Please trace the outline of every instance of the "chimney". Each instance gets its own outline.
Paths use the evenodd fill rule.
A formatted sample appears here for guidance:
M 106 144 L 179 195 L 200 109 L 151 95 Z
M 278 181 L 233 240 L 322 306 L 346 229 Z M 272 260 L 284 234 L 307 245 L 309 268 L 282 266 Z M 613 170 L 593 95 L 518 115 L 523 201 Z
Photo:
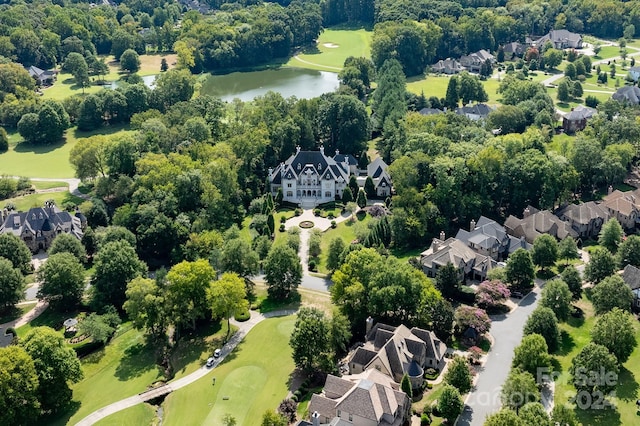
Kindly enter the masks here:
M 374 322 L 373 318 L 370 315 L 366 320 L 366 332 L 365 336 L 369 335 L 370 332 L 373 326 Z
M 613 191 L 613 187 L 610 185 L 609 184 L 608 191 L 608 195 L 612 193 Z
M 340 154 L 340 152 L 338 148 L 337 150 L 336 148 L 335 153 L 336 156 Z
M 531 212 L 528 206 L 527 209 L 526 207 L 523 213 L 523 218 L 526 218 L 530 216 L 531 214 Z
M 441 241 L 445 241 L 445 236 L 446 236 L 444 231 L 442 230 L 440 233 L 440 239 Z
M 472 219 L 470 223 L 470 231 L 473 231 L 476 227 L 476 221 Z
M 268 170 L 268 176 L 271 177 L 273 173 L 273 168 L 270 167 Z
M 319 149 L 321 154 L 324 155 L 324 146 L 322 145 L 321 144 Z
M 313 426 L 320 426 L 320 414 L 316 411 L 315 410 L 311 417 L 312 423 Z
M 296 153 L 299 153 L 301 149 L 301 147 L 300 146 L 296 146 Z

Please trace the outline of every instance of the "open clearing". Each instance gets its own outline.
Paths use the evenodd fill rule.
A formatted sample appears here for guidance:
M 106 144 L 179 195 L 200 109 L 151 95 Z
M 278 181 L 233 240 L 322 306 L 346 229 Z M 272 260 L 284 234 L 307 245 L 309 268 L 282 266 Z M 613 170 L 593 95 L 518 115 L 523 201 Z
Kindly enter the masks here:
M 139 426 L 150 425 L 156 417 L 155 408 L 149 404 L 146 403 L 137 405 L 113 414 L 94 424 L 97 426 Z
M 248 333 L 243 342 L 210 374 L 192 384 L 169 395 L 164 404 L 164 425 L 185 425 L 222 424 L 222 417 L 227 414 L 235 417 L 238 426 L 254 426 L 260 423 L 264 411 L 275 408 L 288 392 L 288 378 L 294 368 L 290 347 L 288 343 L 295 321 L 295 317 L 289 316 L 264 320 Z M 212 383 L 213 376 L 217 380 Z
M 320 35 L 317 41 L 317 45 L 311 48 L 307 48 L 297 55 L 293 57 L 287 62 L 287 66 L 325 71 L 338 72 L 343 66 L 345 59 L 350 56 L 371 58 L 370 46 L 373 32 L 363 29 L 352 30 L 340 29 L 325 29 Z

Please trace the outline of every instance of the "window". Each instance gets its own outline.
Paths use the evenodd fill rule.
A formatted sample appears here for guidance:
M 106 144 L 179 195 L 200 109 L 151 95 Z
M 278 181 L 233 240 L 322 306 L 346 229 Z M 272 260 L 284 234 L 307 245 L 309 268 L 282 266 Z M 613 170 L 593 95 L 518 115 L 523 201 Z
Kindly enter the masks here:
M 353 421 L 353 417 L 352 414 L 349 414 L 349 421 L 353 422 L 351 421 Z
M 337 417 L 340 417 L 341 415 L 341 410 L 337 410 Z
M 297 170 L 301 170 L 301 163 L 298 163 L 297 168 Z
M 290 184 L 289 182 L 287 185 L 288 188 L 291 188 L 292 186 L 291 182 Z
M 331 197 L 331 193 L 330 191 L 326 191 L 325 193 L 325 197 Z
M 293 196 L 293 192 L 291 191 L 287 191 L 286 195 L 288 196 L 286 197 L 291 197 Z

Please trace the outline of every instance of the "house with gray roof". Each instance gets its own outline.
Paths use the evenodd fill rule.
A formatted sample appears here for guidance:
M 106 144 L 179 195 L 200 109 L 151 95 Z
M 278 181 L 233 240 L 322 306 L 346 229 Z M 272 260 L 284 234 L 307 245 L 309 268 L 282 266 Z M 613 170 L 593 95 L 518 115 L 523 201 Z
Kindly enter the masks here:
M 508 233 L 505 227 L 486 217 L 482 216 L 477 221 L 471 220 L 469 232 L 461 228 L 456 235 L 456 239 L 460 240 L 466 244 L 477 253 L 487 256 L 494 260 L 504 260 L 512 253 L 519 248 L 531 249 L 530 245 L 519 238 L 515 238 Z
M 430 115 L 437 115 L 445 113 L 443 112 L 445 111 L 435 108 L 427 108 L 425 107 L 418 111 L 420 113 L 419 114 L 427 116 Z
M 48 86 L 54 83 L 57 77 L 57 71 L 53 70 L 43 70 L 35 66 L 31 66 L 27 68 L 27 70 L 30 76 L 36 80 L 37 84 L 41 86 Z
M 410 414 L 411 403 L 407 395 L 399 389 L 399 385 L 389 377 L 377 370 L 371 369 L 359 374 L 338 377 L 328 374 L 322 394 L 313 394 L 308 408 L 311 415 L 311 425 L 350 426 L 402 426 Z
M 284 201 L 300 205 L 305 208 L 313 208 L 320 204 L 340 199 L 344 190 L 347 186 L 350 176 L 359 174 L 357 161 L 353 156 L 340 154 L 337 150 L 333 158 L 326 155 L 323 146 L 317 151 L 303 151 L 297 146 L 296 152 L 274 169 L 269 167 L 268 178 L 272 195 L 277 195 L 278 190 L 282 190 Z M 391 180 L 389 175 L 386 171 L 387 165 L 378 157 L 368 167 L 362 183 L 366 180 L 366 176 L 372 176 L 377 193 L 380 197 L 391 195 Z
M 640 66 L 632 66 L 634 67 L 630 67 L 628 71 L 628 76 L 635 82 L 637 82 L 640 77 Z
M 597 114 L 597 110 L 592 108 L 580 105 L 578 107 L 572 108 L 570 112 L 563 116 L 563 128 L 566 133 L 574 133 L 583 130 L 587 126 L 587 121 Z
M 437 63 L 431 66 L 431 71 L 435 73 L 446 74 L 448 75 L 457 74 L 465 70 L 465 68 L 461 65 L 459 61 L 451 58 L 446 58 L 448 59 L 438 61 Z
M 548 234 L 559 240 L 569 237 L 576 239 L 579 235 L 569 224 L 547 210 L 541 211 L 531 206 L 527 206 L 524 211 L 522 219 L 510 215 L 505 222 L 505 228 L 509 234 L 517 238 L 524 238 L 526 242 L 532 244 L 541 234 Z
M 455 113 L 459 115 L 463 115 L 470 119 L 474 121 L 482 120 L 486 119 L 493 109 L 487 105 L 483 103 L 479 103 L 474 105 L 469 105 L 457 108 L 456 107 Z
M 603 224 L 609 219 L 609 213 L 602 205 L 591 200 L 590 202 L 577 204 L 570 204 L 557 211 L 556 214 L 561 220 L 568 222 L 578 235 L 578 237 L 583 239 L 596 238 L 599 234 Z
M 83 230 L 86 223 L 82 223 L 83 216 L 78 212 L 74 215 L 69 212 L 61 210 L 52 204 L 41 207 L 35 207 L 26 212 L 18 212 L 3 210 L 0 214 L 0 218 L 2 222 L 0 226 L 0 233 L 7 233 L 15 235 L 22 239 L 32 252 L 36 253 L 40 250 L 47 250 L 56 236 L 62 233 L 67 233 L 72 235 L 79 239 L 83 237 Z
M 623 86 L 618 89 L 612 96 L 612 100 L 613 99 L 621 103 L 625 103 L 633 105 L 637 105 L 640 104 L 640 89 L 636 86 Z
M 539 49 L 543 47 L 547 42 L 551 42 L 554 48 L 562 50 L 571 48 L 578 49 L 583 48 L 583 42 L 581 34 L 574 33 L 564 29 L 557 30 L 550 30 L 549 33 L 530 43 L 535 47 Z
M 479 73 L 483 64 L 488 61 L 493 65 L 496 61 L 495 56 L 483 49 L 468 55 L 461 56 L 460 60 L 460 64 L 467 70 L 471 72 Z
M 444 355 L 447 347 L 433 332 L 415 327 L 410 329 L 403 325 L 396 327 L 380 323 L 373 325 L 373 318 L 367 318 L 367 332 L 364 344 L 352 352 L 348 357 L 347 364 L 350 374 L 358 374 L 371 369 L 375 369 L 399 383 L 404 375 L 408 375 L 413 387 L 421 387 L 424 381 L 424 370 L 428 368 L 441 370 L 445 363 Z
M 632 292 L 633 296 L 632 309 L 636 312 L 640 312 L 640 269 L 630 264 L 624 267 L 624 269 L 622 272 L 622 277 L 624 281 L 630 288 Z
M 459 273 L 459 279 L 464 282 L 468 279 L 481 281 L 485 279 L 488 272 L 497 266 L 497 262 L 489 256 L 478 253 L 469 247 L 467 243 L 456 238 L 449 238 L 445 240 L 443 235 L 441 238 L 434 238 L 431 245 L 428 249 L 421 253 L 419 261 L 423 271 L 428 277 L 435 277 L 440 268 L 450 263 L 458 269 Z
M 517 42 L 511 42 L 503 45 L 503 51 L 505 55 L 505 59 L 511 60 L 515 57 L 522 57 L 526 51 L 526 47 L 524 44 Z

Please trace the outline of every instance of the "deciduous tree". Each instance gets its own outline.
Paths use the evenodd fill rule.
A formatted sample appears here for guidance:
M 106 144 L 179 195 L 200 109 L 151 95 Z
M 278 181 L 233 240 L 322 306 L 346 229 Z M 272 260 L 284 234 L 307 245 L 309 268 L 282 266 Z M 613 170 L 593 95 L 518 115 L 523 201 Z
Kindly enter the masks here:
M 565 237 L 558 245 L 558 258 L 568 260 L 575 259 L 579 258 L 579 254 L 578 249 L 576 243 L 574 239 L 570 237 Z
M 164 296 L 156 281 L 148 278 L 136 277 L 127 284 L 126 295 L 127 299 L 123 307 L 128 316 L 133 322 L 134 326 L 139 329 L 146 329 L 152 335 L 159 336 L 165 333 L 168 322 Z
M 520 409 L 518 414 L 520 418 L 526 426 L 536 426 L 545 425 L 549 424 L 550 418 L 544 407 L 541 403 L 537 402 L 531 402 L 526 404 Z
M 598 317 L 591 331 L 592 341 L 607 348 L 617 359 L 619 364 L 626 362 L 637 345 L 635 334 L 634 322 L 631 314 L 616 307 L 610 311 L 602 314 L 602 316 Z
M 612 275 L 615 271 L 615 260 L 609 250 L 601 247 L 597 247 L 590 253 L 590 261 L 586 266 L 584 272 L 585 279 L 595 284 L 599 283 L 606 278 Z
M 61 233 L 55 237 L 48 251 L 49 256 L 59 253 L 66 252 L 71 254 L 81 262 L 85 262 L 86 258 L 86 251 L 80 240 L 71 234 Z
M 464 333 L 470 327 L 475 329 L 480 335 L 488 332 L 491 326 L 491 321 L 485 311 L 479 308 L 462 305 L 455 310 L 455 317 L 456 327 L 460 333 Z
M 476 294 L 476 303 L 481 307 L 485 309 L 490 309 L 501 305 L 510 295 L 510 291 L 505 284 L 498 280 L 490 280 L 492 281 L 484 280 L 478 287 Z
M 636 267 L 640 267 L 640 238 L 636 235 L 630 235 L 620 244 L 617 251 L 616 256 L 617 265 L 619 269 L 624 269 L 628 265 L 632 265 Z
M 327 360 L 331 359 L 330 336 L 330 329 L 329 324 L 322 311 L 316 308 L 311 308 L 303 307 L 298 312 L 295 325 L 290 340 L 290 345 L 293 350 L 293 357 L 295 364 L 305 372 L 310 373 L 317 370 L 324 372 L 327 366 Z
M 612 253 L 616 253 L 618 247 L 622 241 L 623 233 L 622 227 L 616 218 L 611 218 L 604 224 L 599 235 L 598 240 L 599 244 L 604 247 Z
M 536 376 L 539 368 L 549 368 L 551 365 L 551 357 L 549 356 L 548 349 L 545 339 L 540 334 L 529 334 L 524 337 L 519 346 L 516 347 L 514 351 L 514 357 L 512 363 L 512 367 L 528 372 L 534 376 Z
M 530 289 L 533 285 L 533 281 L 535 277 L 535 272 L 530 253 L 523 249 L 518 249 L 509 256 L 506 266 L 506 280 L 514 289 Z
M 561 274 L 561 278 L 567 285 L 572 294 L 572 300 L 579 300 L 582 295 L 582 279 L 580 273 L 574 266 L 570 265 L 565 268 Z
M 228 321 L 227 339 L 230 332 L 230 317 L 241 311 L 248 309 L 248 301 L 245 299 L 247 294 L 244 281 L 240 276 L 234 273 L 225 273 L 218 280 L 211 283 L 207 291 L 207 296 L 212 313 L 215 318 L 221 316 Z
M 465 394 L 471 390 L 472 384 L 472 377 L 468 360 L 466 358 L 459 356 L 455 356 L 450 362 L 444 378 L 445 382 L 459 390 L 460 394 Z
M 50 255 L 47 261 L 38 269 L 37 276 L 41 284 L 38 294 L 39 299 L 47 300 L 53 308 L 61 310 L 68 310 L 72 309 L 79 304 L 82 298 L 85 286 L 84 269 L 77 258 L 73 254 L 66 252 L 62 252 L 56 254 Z
M 571 311 L 571 306 L 572 294 L 567 284 L 561 280 L 552 280 L 547 282 L 542 291 L 540 304 L 541 306 L 550 308 L 555 314 L 559 321 L 563 321 L 567 320 Z
M 616 357 L 609 352 L 607 348 L 592 342 L 584 346 L 578 354 L 573 358 L 569 369 L 574 385 L 578 391 L 585 391 L 592 394 L 596 391 L 599 391 L 606 395 L 615 389 L 618 383 L 617 378 L 619 371 L 618 363 Z M 598 377 L 598 380 L 593 380 L 593 377 Z
M 16 426 L 28 424 L 34 424 L 40 413 L 40 404 L 38 400 L 38 394 L 39 382 L 33 359 L 22 347 L 13 345 L 5 348 L 0 348 L 0 408 L 2 412 L 3 424 L 10 426 Z
M 82 379 L 83 375 L 80 363 L 74 350 L 67 346 L 62 335 L 49 327 L 37 327 L 32 329 L 20 340 L 20 344 L 33 359 L 39 383 L 38 392 L 38 399 L 44 412 L 55 412 L 64 407 L 71 401 L 72 393 L 68 383 L 75 383 Z
M 184 261 L 173 266 L 167 274 L 167 284 L 165 290 L 165 296 L 167 304 L 168 313 L 174 324 L 180 327 L 190 326 L 191 329 L 195 329 L 196 324 L 196 320 L 204 318 L 209 308 L 207 298 L 207 290 L 215 277 L 215 272 L 207 260 L 200 259 L 193 262 Z
M 439 268 L 436 275 L 435 284 L 437 289 L 442 293 L 443 297 L 451 300 L 457 295 L 460 287 L 459 271 L 453 264 L 447 263 L 446 265 Z
M 541 234 L 534 242 L 532 256 L 532 262 L 543 270 L 554 265 L 558 257 L 558 244 L 555 238 L 548 234 Z
M 438 401 L 438 410 L 442 416 L 442 417 L 446 419 L 448 423 L 453 424 L 464 408 L 464 403 L 458 390 L 454 387 L 449 385 L 445 385 Z
M 346 246 L 343 239 L 339 237 L 335 237 L 337 238 L 332 239 L 329 246 L 327 257 L 326 265 L 329 270 L 333 271 L 337 269 L 341 266 L 341 259 L 344 252 Z
M 600 315 L 610 311 L 614 308 L 617 307 L 625 311 L 629 311 L 633 300 L 633 295 L 630 289 L 620 276 L 613 275 L 606 278 L 594 287 L 591 298 L 596 314 Z
M 132 49 L 126 49 L 122 54 L 119 59 L 120 63 L 120 68 L 125 71 L 128 71 L 129 73 L 133 73 L 137 72 L 140 68 L 140 61 L 138 53 Z
M 516 412 L 510 409 L 501 409 L 495 413 L 488 415 L 484 423 L 484 426 L 524 426 L 522 420 L 518 416 Z
M 521 407 L 528 403 L 540 401 L 540 394 L 534 377 L 530 373 L 521 371 L 517 369 L 512 369 L 502 388 L 501 398 L 503 406 L 518 412 Z
M 538 334 L 544 338 L 550 352 L 554 352 L 558 347 L 560 339 L 560 331 L 558 327 L 557 319 L 553 311 L 547 307 L 539 307 L 534 310 L 527 320 L 524 327 L 524 335 Z
M 18 237 L 12 234 L 4 233 L 0 235 L 0 257 L 7 259 L 11 262 L 14 268 L 17 268 L 25 275 L 32 271 L 31 258 L 31 254 L 29 249 L 25 243 Z
M 25 285 L 24 279 L 19 269 L 15 268 L 10 261 L 0 256 L 0 310 L 13 306 L 23 298 Z
M 272 248 L 264 263 L 265 276 L 268 287 L 268 292 L 271 297 L 281 300 L 287 299 L 291 293 L 295 292 L 302 279 L 302 267 L 297 253 L 292 248 L 282 245 L 272 247 Z
M 559 403 L 555 403 L 553 409 L 551 413 L 551 420 L 553 424 L 557 424 L 565 426 L 578 426 L 578 421 L 576 416 L 573 410 L 566 405 Z

